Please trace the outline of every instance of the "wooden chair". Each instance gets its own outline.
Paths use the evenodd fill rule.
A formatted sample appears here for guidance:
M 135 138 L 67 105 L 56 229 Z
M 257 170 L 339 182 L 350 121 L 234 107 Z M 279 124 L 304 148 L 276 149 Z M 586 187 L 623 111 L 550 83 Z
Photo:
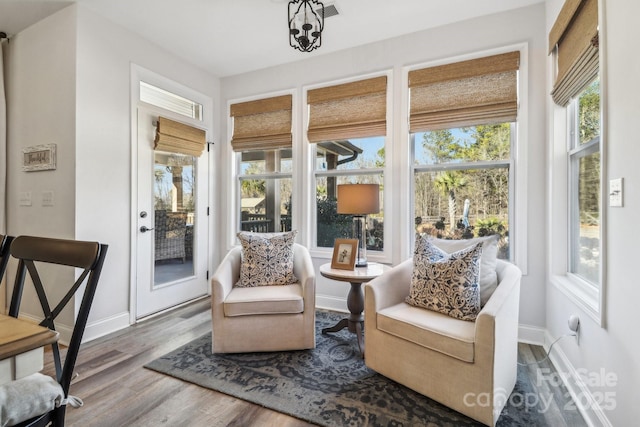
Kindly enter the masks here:
M 10 306 L 9 316 L 18 317 L 27 272 L 34 286 L 45 318 L 39 324 L 56 331 L 55 320 L 70 300 L 74 300 L 74 295 L 84 282 L 86 284 L 63 365 L 61 359 L 60 351 L 57 343 L 52 344 L 57 384 L 60 388 L 64 398 L 58 406 L 42 414 L 29 414 L 29 419 L 20 421 L 19 426 L 44 426 L 50 423 L 54 426 L 63 426 L 67 399 L 69 398 L 69 389 L 82 338 L 105 258 L 108 246 L 100 243 L 26 236 L 19 236 L 14 239 L 10 248 L 11 255 L 19 260 Z M 47 270 L 51 264 L 83 269 L 76 281 L 65 286 L 59 283 L 61 274 L 56 274 L 47 281 L 48 286 L 43 285 Z M 24 401 L 35 402 L 42 397 L 34 387 L 28 387 L 21 397 Z M 49 295 L 58 295 L 65 294 L 55 306 L 50 305 Z M 70 272 L 71 281 L 76 276 Z M 38 373 L 34 376 L 47 377 Z

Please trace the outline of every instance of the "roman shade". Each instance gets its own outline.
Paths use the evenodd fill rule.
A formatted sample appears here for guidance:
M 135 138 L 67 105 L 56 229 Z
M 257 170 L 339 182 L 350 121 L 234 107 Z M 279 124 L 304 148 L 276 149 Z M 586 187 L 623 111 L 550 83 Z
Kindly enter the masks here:
M 162 117 L 158 117 L 154 149 L 160 151 L 176 153 L 199 157 L 204 149 L 206 142 L 206 131 L 169 119 Z
M 596 0 L 566 0 L 549 34 L 549 52 L 555 54 L 557 74 L 555 83 L 551 94 L 555 103 L 562 106 L 566 106 L 571 98 L 575 97 L 598 75 L 599 69 L 598 5 Z
M 340 139 L 359 138 L 378 136 L 386 136 L 386 110 L 387 76 L 382 76 L 348 83 L 310 90 L 307 94 L 307 100 L 309 107 L 309 125 L 307 134 L 309 142 L 315 143 Z
M 230 115 L 233 119 L 233 134 L 231 142 L 234 151 L 264 150 L 292 147 L 292 141 L 291 127 L 292 123 L 292 95 L 279 96 L 234 104 L 230 105 Z
M 517 119 L 517 74 L 521 54 L 517 51 L 438 66 L 409 71 L 410 105 L 410 132 L 433 130 L 492 123 L 511 122 Z

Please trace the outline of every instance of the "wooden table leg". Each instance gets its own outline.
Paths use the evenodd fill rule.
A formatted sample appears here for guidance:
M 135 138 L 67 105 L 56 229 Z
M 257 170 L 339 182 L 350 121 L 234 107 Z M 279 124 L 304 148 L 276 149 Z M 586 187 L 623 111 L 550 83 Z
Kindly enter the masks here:
M 356 334 L 359 349 L 364 358 L 363 332 L 364 318 L 363 314 L 364 308 L 364 293 L 362 287 L 362 283 L 356 282 L 350 282 L 351 286 L 347 299 L 347 306 L 351 314 L 350 314 L 349 318 L 341 319 L 337 324 L 332 327 L 323 329 L 321 333 L 336 332 L 348 327 L 350 332 Z

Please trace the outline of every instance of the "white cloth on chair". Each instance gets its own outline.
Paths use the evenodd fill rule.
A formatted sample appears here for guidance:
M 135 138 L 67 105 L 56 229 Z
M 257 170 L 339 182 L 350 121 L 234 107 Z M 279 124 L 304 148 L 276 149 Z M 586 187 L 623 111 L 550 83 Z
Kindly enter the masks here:
M 62 405 L 68 404 L 75 407 L 82 406 L 83 401 L 71 395 L 65 400 L 64 392 L 60 384 L 51 377 L 40 373 L 35 373 L 26 377 L 4 384 L 0 386 L 0 427 L 11 426 L 50 411 Z

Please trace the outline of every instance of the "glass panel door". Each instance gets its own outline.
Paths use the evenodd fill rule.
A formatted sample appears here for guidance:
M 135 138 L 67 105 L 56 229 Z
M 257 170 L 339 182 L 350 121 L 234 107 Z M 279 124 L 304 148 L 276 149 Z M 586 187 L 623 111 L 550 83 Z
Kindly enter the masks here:
M 198 158 L 186 155 L 155 151 L 154 146 L 155 127 L 153 123 L 159 117 L 156 112 L 138 108 L 137 188 L 136 193 L 137 204 L 134 246 L 136 250 L 136 319 L 141 318 L 205 295 L 208 291 L 207 271 L 208 267 L 208 157 L 206 151 Z
M 195 213 L 195 186 L 196 166 L 194 157 L 179 154 L 155 152 L 154 159 L 154 239 L 154 287 L 192 276 L 194 272 L 193 265 L 193 253 Z

